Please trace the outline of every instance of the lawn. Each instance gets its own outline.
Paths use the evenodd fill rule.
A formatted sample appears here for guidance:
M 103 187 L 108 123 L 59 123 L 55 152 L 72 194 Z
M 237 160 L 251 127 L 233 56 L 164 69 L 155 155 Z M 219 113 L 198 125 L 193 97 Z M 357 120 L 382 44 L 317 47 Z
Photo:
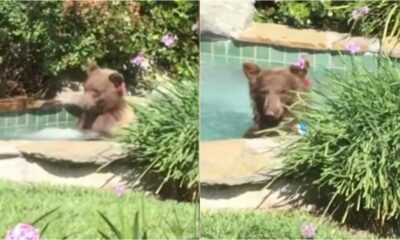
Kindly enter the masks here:
M 114 223 L 119 227 L 118 204 L 122 204 L 124 214 L 129 221 L 124 225 L 133 226 L 135 212 L 144 210 L 145 227 L 141 228 L 146 230 L 148 238 L 192 238 L 196 236 L 196 226 L 195 221 L 197 205 L 186 203 L 180 203 L 173 201 L 161 201 L 154 198 L 133 192 L 127 192 L 121 197 L 117 197 L 113 191 L 71 187 L 58 187 L 41 184 L 20 184 L 0 181 L 0 210 L 1 214 L 0 223 L 0 237 L 4 237 L 8 229 L 20 222 L 31 222 L 53 208 L 60 206 L 60 209 L 48 217 L 48 221 L 56 217 L 44 234 L 44 238 L 59 239 L 65 237 L 72 239 L 89 239 L 100 238 L 97 228 L 112 235 L 104 222 L 100 217 L 97 210 L 101 211 Z M 39 230 L 46 224 L 45 220 L 38 224 Z
M 268 239 L 297 239 L 302 238 L 300 229 L 303 223 L 307 223 L 317 227 L 315 239 L 371 239 L 376 237 L 362 233 L 352 233 L 338 227 L 333 224 L 325 221 L 318 226 L 319 219 L 308 214 L 297 212 L 280 213 L 245 211 L 219 211 L 215 212 L 205 212 L 201 214 L 201 237 L 207 239 Z

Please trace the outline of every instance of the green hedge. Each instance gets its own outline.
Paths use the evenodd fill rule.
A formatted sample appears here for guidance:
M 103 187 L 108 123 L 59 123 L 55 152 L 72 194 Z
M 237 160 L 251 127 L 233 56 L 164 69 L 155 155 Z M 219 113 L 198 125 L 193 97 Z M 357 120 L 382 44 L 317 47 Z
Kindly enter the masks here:
M 138 2 L 134 1 L 44 1 L 26 2 L 9 0 L 0 2 L 0 90 L 0 98 L 21 95 L 40 97 L 52 97 L 56 88 L 55 77 L 72 69 L 80 69 L 89 57 L 103 66 L 111 67 L 124 73 L 128 79 L 128 83 L 142 89 L 152 88 L 151 81 L 156 71 L 164 71 L 173 77 L 184 73 L 183 63 L 187 61 L 192 64 L 196 64 L 198 60 L 198 34 L 191 29 L 197 18 L 198 2 L 176 1 L 172 2 L 142 1 Z M 139 67 L 133 66 L 130 61 L 140 52 L 157 67 L 151 71 L 141 71 Z M 167 48 L 161 41 L 162 37 L 167 34 L 176 35 L 178 39 L 175 45 Z

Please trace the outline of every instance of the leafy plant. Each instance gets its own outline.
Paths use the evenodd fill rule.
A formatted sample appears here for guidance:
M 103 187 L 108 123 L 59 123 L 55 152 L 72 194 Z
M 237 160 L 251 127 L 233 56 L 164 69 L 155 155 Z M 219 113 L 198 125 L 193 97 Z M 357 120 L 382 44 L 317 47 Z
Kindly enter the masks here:
M 161 190 L 165 183 L 171 182 L 176 183 L 178 187 L 193 192 L 197 192 L 198 178 L 198 138 L 199 134 L 198 129 L 198 92 L 197 71 L 190 71 L 190 77 L 189 81 L 173 81 L 171 84 L 157 90 L 151 99 L 149 104 L 143 106 L 137 105 L 135 108 L 138 122 L 128 127 L 121 140 L 127 150 L 132 156 L 132 161 L 139 162 L 145 167 L 142 176 L 149 172 L 154 172 L 160 174 L 164 179 L 157 191 Z
M 103 239 L 148 239 L 148 234 L 146 228 L 145 214 L 145 210 L 143 201 L 142 201 L 140 218 L 139 216 L 139 212 L 135 213 L 134 219 L 131 229 L 126 228 L 128 221 L 125 216 L 122 207 L 121 202 L 119 202 L 118 207 L 119 224 L 113 223 L 105 214 L 100 211 L 98 211 L 101 218 L 114 236 L 110 237 L 105 231 L 98 229 L 99 233 Z M 197 233 L 196 224 L 198 220 L 198 210 L 196 207 L 193 222 L 189 221 L 183 224 L 180 217 L 177 213 L 175 208 L 173 209 L 174 217 L 173 223 L 164 219 L 163 218 L 163 223 L 165 223 L 168 227 L 169 232 L 172 232 L 176 239 L 183 239 L 187 238 L 185 233 L 190 232 L 194 234 L 193 239 L 196 239 Z M 168 235 L 166 232 L 161 222 L 159 225 L 159 227 L 164 230 L 165 238 L 168 239 Z
M 352 20 L 352 30 L 356 30 L 367 36 L 376 36 L 380 38 L 389 40 L 393 38 L 400 38 L 400 2 L 396 1 L 389 1 L 385 0 L 377 1 L 367 1 L 363 0 L 361 1 L 350 1 L 340 8 L 336 8 L 337 12 L 341 11 L 349 14 L 353 11 L 357 11 L 359 9 L 366 8 L 368 9 L 368 13 L 361 16 Z
M 349 31 L 351 27 L 347 22 L 348 18 L 348 13 L 343 11 L 332 11 L 333 6 L 334 7 L 342 6 L 347 3 L 343 1 L 326 1 L 256 1 L 256 7 L 257 11 L 255 15 L 255 22 L 270 22 L 287 25 L 291 27 L 300 28 L 313 28 L 323 30 L 332 30 L 341 32 L 345 32 Z
M 122 232 L 121 230 L 117 228 L 117 225 L 113 224 L 110 219 L 107 218 L 102 212 L 98 211 L 99 214 L 101 218 L 107 225 L 110 229 L 114 235 L 114 237 L 111 237 L 101 230 L 98 230 L 99 234 L 105 239 L 147 239 L 147 234 L 145 230 L 141 230 L 140 225 L 139 218 L 139 214 L 137 211 L 135 214 L 134 221 L 132 229 L 132 235 L 131 235 L 123 228 Z M 125 220 L 119 224 L 123 225 Z
M 382 1 L 369 1 L 365 0 L 359 1 L 336 1 L 326 0 L 324 1 L 257 1 L 256 5 L 257 11 L 255 17 L 255 21 L 260 22 L 270 22 L 287 25 L 291 27 L 300 28 L 314 28 L 320 30 L 330 30 L 340 32 L 352 33 L 353 35 L 376 36 L 385 39 L 398 38 L 400 35 L 400 3 L 396 1 L 380 0 Z M 353 13 L 358 11 L 363 8 L 367 8 L 369 13 L 355 18 Z
M 355 217 L 376 226 L 381 231 L 386 224 L 399 219 L 400 213 L 400 197 L 399 192 L 400 174 L 398 170 L 400 163 L 400 134 L 399 114 L 400 108 L 398 96 L 400 89 L 400 70 L 386 60 L 381 60 L 377 72 L 373 72 L 355 63 L 343 74 L 331 74 L 331 79 L 322 85 L 323 91 L 314 90 L 312 97 L 315 102 L 309 106 L 309 110 L 303 113 L 297 113 L 299 118 L 306 122 L 309 127 L 309 132 L 302 138 L 289 147 L 283 169 L 283 177 L 306 183 L 310 183 L 327 196 L 329 200 L 325 205 L 326 211 L 340 216 L 343 222 L 348 222 Z

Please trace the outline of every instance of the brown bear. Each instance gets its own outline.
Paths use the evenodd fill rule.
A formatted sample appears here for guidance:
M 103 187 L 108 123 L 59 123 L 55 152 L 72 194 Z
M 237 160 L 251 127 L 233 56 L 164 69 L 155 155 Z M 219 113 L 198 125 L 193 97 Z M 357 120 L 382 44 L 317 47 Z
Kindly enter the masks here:
M 253 111 L 254 116 L 253 120 L 254 124 L 244 135 L 245 138 L 254 138 L 258 136 L 257 132 L 266 129 L 274 128 L 279 126 L 283 120 L 294 116 L 288 111 L 287 106 L 291 106 L 297 100 L 296 96 L 296 92 L 309 90 L 310 82 L 306 77 L 309 66 L 309 62 L 305 59 L 303 68 L 293 64 L 288 68 L 280 68 L 263 70 L 255 64 L 249 63 L 243 63 L 243 71 L 248 80 Z M 292 121 L 288 121 L 282 129 L 291 130 L 296 126 L 296 121 L 294 118 Z
M 97 132 L 104 136 L 111 136 L 115 135 L 117 130 L 129 123 L 133 122 L 135 119 L 135 115 L 132 108 L 127 103 L 124 99 L 124 94 L 125 88 L 123 75 L 114 70 L 105 68 L 100 68 L 95 64 L 89 62 L 87 66 L 87 73 L 88 77 L 84 84 L 84 94 L 79 105 L 83 109 L 83 113 L 78 123 L 78 130 L 89 130 Z

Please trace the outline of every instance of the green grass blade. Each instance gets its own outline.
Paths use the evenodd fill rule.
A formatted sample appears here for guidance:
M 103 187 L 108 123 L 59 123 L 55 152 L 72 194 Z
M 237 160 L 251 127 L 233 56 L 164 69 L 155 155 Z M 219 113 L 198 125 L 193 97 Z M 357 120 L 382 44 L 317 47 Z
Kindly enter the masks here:
M 102 212 L 98 211 L 98 212 L 100 216 L 105 222 L 110 229 L 118 239 L 123 239 L 121 232 L 115 227 L 116 226 L 111 223 L 111 222 Z
M 41 221 L 42 220 L 56 211 L 61 207 L 57 207 L 47 212 L 38 218 L 34 221 L 33 220 L 32 225 L 34 225 Z

